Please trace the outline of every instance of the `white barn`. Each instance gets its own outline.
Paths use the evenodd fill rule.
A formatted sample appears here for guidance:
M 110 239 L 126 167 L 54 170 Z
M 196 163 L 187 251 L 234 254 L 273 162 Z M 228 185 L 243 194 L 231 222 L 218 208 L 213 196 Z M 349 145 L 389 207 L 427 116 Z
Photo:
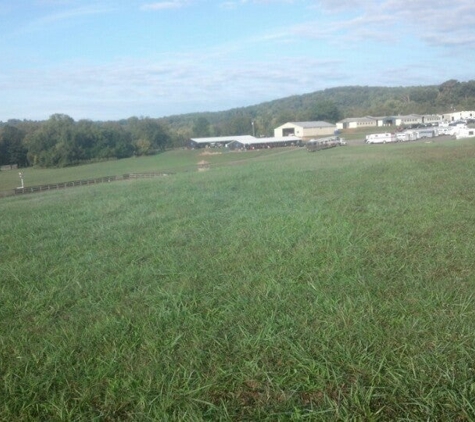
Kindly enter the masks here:
M 324 136 L 333 135 L 337 129 L 336 125 L 327 122 L 321 121 L 310 121 L 306 122 L 288 122 L 274 129 L 274 138 L 280 138 L 288 136 L 295 136 L 300 138 L 303 140 L 309 140 L 317 137 Z

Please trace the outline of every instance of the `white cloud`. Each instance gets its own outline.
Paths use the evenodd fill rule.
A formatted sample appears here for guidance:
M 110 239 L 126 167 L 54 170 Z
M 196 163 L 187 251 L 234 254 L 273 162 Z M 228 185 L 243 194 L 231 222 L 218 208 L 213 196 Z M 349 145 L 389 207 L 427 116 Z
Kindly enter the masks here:
M 292 4 L 296 2 L 296 0 L 231 0 L 229 1 L 221 2 L 220 7 L 226 9 L 234 9 L 240 6 L 256 4 L 267 4 L 272 5 L 278 3 L 288 4 Z
M 73 2 L 73 0 L 37 0 L 36 3 L 41 6 L 52 6 L 65 5 L 72 4 Z
M 235 1 L 228 1 L 220 4 L 220 7 L 224 9 L 234 9 L 238 7 L 240 3 Z
M 159 10 L 165 10 L 176 9 L 181 8 L 185 6 L 185 3 L 181 1 L 164 1 L 162 2 L 158 2 L 145 4 L 141 6 L 141 10 L 147 11 L 148 10 L 156 11 Z
M 379 36 L 383 39 L 397 39 L 402 36 L 410 35 L 432 46 L 448 47 L 452 48 L 456 46 L 467 47 L 475 47 L 473 36 L 473 28 L 475 24 L 475 2 L 471 0 L 453 0 L 449 2 L 442 0 L 421 0 L 406 2 L 398 0 L 341 0 L 337 2 L 330 0 L 321 0 L 312 8 L 325 11 L 332 12 L 330 22 L 336 17 L 342 19 L 349 15 L 357 16 L 357 18 L 338 23 L 335 28 L 340 26 L 350 33 L 354 34 L 357 39 L 364 39 L 368 36 Z M 332 32 L 332 24 L 323 26 Z M 310 37 L 313 33 L 307 29 L 306 32 Z
M 358 43 L 362 41 L 374 40 L 382 42 L 387 41 L 394 41 L 394 36 L 389 27 L 393 24 L 393 20 L 389 15 L 378 15 L 380 16 L 363 15 L 353 18 L 344 18 L 340 20 L 331 20 L 317 24 L 310 22 L 289 27 L 288 31 L 300 37 L 327 40 L 333 43 Z
M 201 56 L 188 55 L 157 63 L 148 61 L 120 61 L 101 66 L 87 64 L 71 63 L 67 66 L 30 71 L 17 72 L 0 78 L 0 88 L 4 94 L 4 98 L 29 96 L 35 99 L 42 113 L 52 109 L 69 114 L 76 118 L 120 118 L 138 114 L 160 116 L 192 111 L 219 110 L 245 105 L 249 105 L 294 94 L 308 92 L 326 87 L 330 84 L 336 85 L 345 75 L 339 62 L 334 61 L 299 59 L 282 57 L 272 62 L 244 61 L 237 65 L 231 60 L 211 63 Z M 75 105 L 82 104 L 85 111 L 89 104 L 90 114 L 75 112 Z M 282 66 L 281 61 L 292 65 Z M 27 118 L 31 116 L 16 116 Z
M 469 54 L 475 46 L 475 3 L 471 0 L 453 0 L 451 4 L 437 0 L 419 0 L 411 3 L 398 0 L 323 0 L 313 2 L 314 8 L 309 8 L 310 0 L 296 0 L 286 9 L 286 0 L 274 0 L 282 4 L 277 8 L 269 7 L 269 22 L 249 28 L 242 24 L 242 31 L 225 37 L 207 38 L 209 45 L 204 42 L 197 49 L 192 45 L 171 44 L 156 50 L 144 47 L 144 56 L 131 49 L 132 58 L 120 60 L 110 55 L 101 56 L 100 64 L 78 60 L 65 62 L 66 57 L 78 57 L 78 52 L 64 55 L 61 63 L 53 65 L 39 54 L 23 54 L 12 49 L 3 53 L 7 65 L 0 74 L 0 89 L 3 101 L 0 105 L 0 118 L 46 118 L 54 112 L 64 112 L 76 118 L 114 119 L 136 115 L 160 116 L 195 111 L 213 111 L 254 104 L 295 94 L 301 94 L 340 85 L 384 85 L 436 84 L 452 78 L 466 80 L 473 77 L 473 65 Z M 65 21 L 65 26 L 78 17 L 106 13 L 119 9 L 132 13 L 139 8 L 151 12 L 195 5 L 194 0 L 140 0 L 132 3 L 122 0 L 35 0 L 41 3 L 40 13 L 52 12 L 34 21 L 22 30 L 45 30 L 53 24 Z M 220 5 L 253 7 L 273 0 L 230 0 Z M 22 115 L 26 109 L 43 116 Z M 34 69 L 26 70 L 26 62 L 33 63 Z M 276 18 L 274 23 L 272 12 L 279 9 Z M 153 58 L 137 59 L 153 53 Z M 22 63 L 9 69 L 9 63 Z M 248 14 L 236 13 L 236 19 Z M 215 25 L 204 22 L 211 29 Z M 190 53 L 177 54 L 188 49 Z
M 99 5 L 97 6 L 91 6 L 81 7 L 49 15 L 40 19 L 38 23 L 42 24 L 46 24 L 64 20 L 68 20 L 75 19 L 82 16 L 91 15 L 95 15 L 100 14 L 107 13 L 113 10 L 112 8 L 104 7 Z
M 109 7 L 104 5 L 89 5 L 56 12 L 48 14 L 30 22 L 23 26 L 18 28 L 17 33 L 26 33 L 40 31 L 47 29 L 53 24 L 65 21 L 70 21 L 85 16 L 89 16 L 109 13 L 117 10 L 113 7 Z

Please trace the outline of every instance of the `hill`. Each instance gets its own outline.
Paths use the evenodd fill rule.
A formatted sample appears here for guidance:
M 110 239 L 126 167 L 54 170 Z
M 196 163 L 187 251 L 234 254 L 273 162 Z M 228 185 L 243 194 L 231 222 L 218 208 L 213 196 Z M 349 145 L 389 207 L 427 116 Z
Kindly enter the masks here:
M 289 121 L 325 120 L 331 122 L 335 122 L 343 118 L 370 115 L 378 116 L 382 115 L 445 113 L 454 109 L 475 110 L 475 80 L 464 82 L 449 80 L 440 85 L 401 87 L 380 87 L 358 86 L 337 87 L 302 95 L 288 97 L 256 105 L 219 112 L 209 113 L 197 113 L 165 117 L 171 127 L 178 131 L 187 131 L 192 136 L 251 134 L 251 121 L 254 121 L 256 134 L 272 136 L 274 128 Z

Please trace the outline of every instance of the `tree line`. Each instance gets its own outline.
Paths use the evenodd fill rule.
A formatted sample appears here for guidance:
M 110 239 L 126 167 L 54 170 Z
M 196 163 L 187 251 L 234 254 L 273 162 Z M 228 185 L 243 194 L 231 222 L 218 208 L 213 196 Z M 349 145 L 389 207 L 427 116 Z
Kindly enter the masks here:
M 437 86 L 391 87 L 374 87 L 356 86 L 332 88 L 308 94 L 292 96 L 252 106 L 233 109 L 221 112 L 193 113 L 160 118 L 136 117 L 118 121 L 98 122 L 87 120 L 75 121 L 65 114 L 54 114 L 44 122 L 11 120 L 5 123 L 0 122 L 0 165 L 16 164 L 20 166 L 61 167 L 96 161 L 146 155 L 158 153 L 168 148 L 185 146 L 190 138 L 197 137 L 240 135 L 273 136 L 273 129 L 289 121 L 310 121 L 321 120 L 334 123 L 346 117 L 379 116 L 392 115 L 445 113 L 457 110 L 475 110 L 475 80 L 464 82 L 449 80 Z
M 161 122 L 157 119 L 133 117 L 124 121 L 112 122 L 95 122 L 87 120 L 74 121 L 71 117 L 63 114 L 54 114 L 46 122 L 18 121 L 10 121 L 0 127 L 0 165 L 17 164 L 21 167 L 31 166 L 46 167 L 64 167 L 89 162 L 125 158 L 137 155 L 148 155 L 163 151 L 173 143 L 174 138 L 166 123 Z

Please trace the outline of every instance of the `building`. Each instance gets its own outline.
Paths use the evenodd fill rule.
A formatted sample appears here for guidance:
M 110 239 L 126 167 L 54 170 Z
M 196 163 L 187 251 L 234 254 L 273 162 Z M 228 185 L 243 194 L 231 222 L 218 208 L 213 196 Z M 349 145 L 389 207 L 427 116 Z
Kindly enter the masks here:
M 312 121 L 308 122 L 288 122 L 274 129 L 274 138 L 280 138 L 288 136 L 295 136 L 306 141 L 317 137 L 333 135 L 337 129 L 336 125 L 322 121 Z
M 358 118 L 346 118 L 337 123 L 337 129 L 351 129 L 373 127 L 397 126 L 406 125 L 408 126 L 418 124 L 432 124 L 439 123 L 442 118 L 438 115 L 424 115 L 410 114 L 412 115 L 400 116 L 369 116 Z
M 243 150 L 264 149 L 278 147 L 292 146 L 296 146 L 301 145 L 302 141 L 299 137 L 288 135 L 290 136 L 279 137 L 275 137 L 259 138 L 249 137 L 249 139 L 245 139 L 235 140 L 225 146 L 231 150 Z
M 407 126 L 418 124 L 422 124 L 423 122 L 423 116 L 416 114 L 409 114 L 411 115 L 394 116 L 394 123 L 397 127 L 398 126 L 408 125 Z
M 443 114 L 440 116 L 442 121 L 453 122 L 453 121 L 464 120 L 475 119 L 475 111 L 461 111 L 459 112 L 455 112 L 447 113 Z
M 188 145 L 192 148 L 215 147 L 221 147 L 225 146 L 231 142 L 236 140 L 245 141 L 249 139 L 256 139 L 252 136 L 248 135 L 244 135 L 240 136 L 227 136 L 217 137 L 195 138 L 191 138 Z
M 431 125 L 439 124 L 441 121 L 442 120 L 440 115 L 434 114 L 431 115 L 427 114 L 422 116 L 422 120 L 424 124 L 433 124 Z
M 357 118 L 347 118 L 337 122 L 336 127 L 339 129 L 351 129 L 371 127 L 376 127 L 378 124 L 378 119 L 368 116 L 365 117 Z

